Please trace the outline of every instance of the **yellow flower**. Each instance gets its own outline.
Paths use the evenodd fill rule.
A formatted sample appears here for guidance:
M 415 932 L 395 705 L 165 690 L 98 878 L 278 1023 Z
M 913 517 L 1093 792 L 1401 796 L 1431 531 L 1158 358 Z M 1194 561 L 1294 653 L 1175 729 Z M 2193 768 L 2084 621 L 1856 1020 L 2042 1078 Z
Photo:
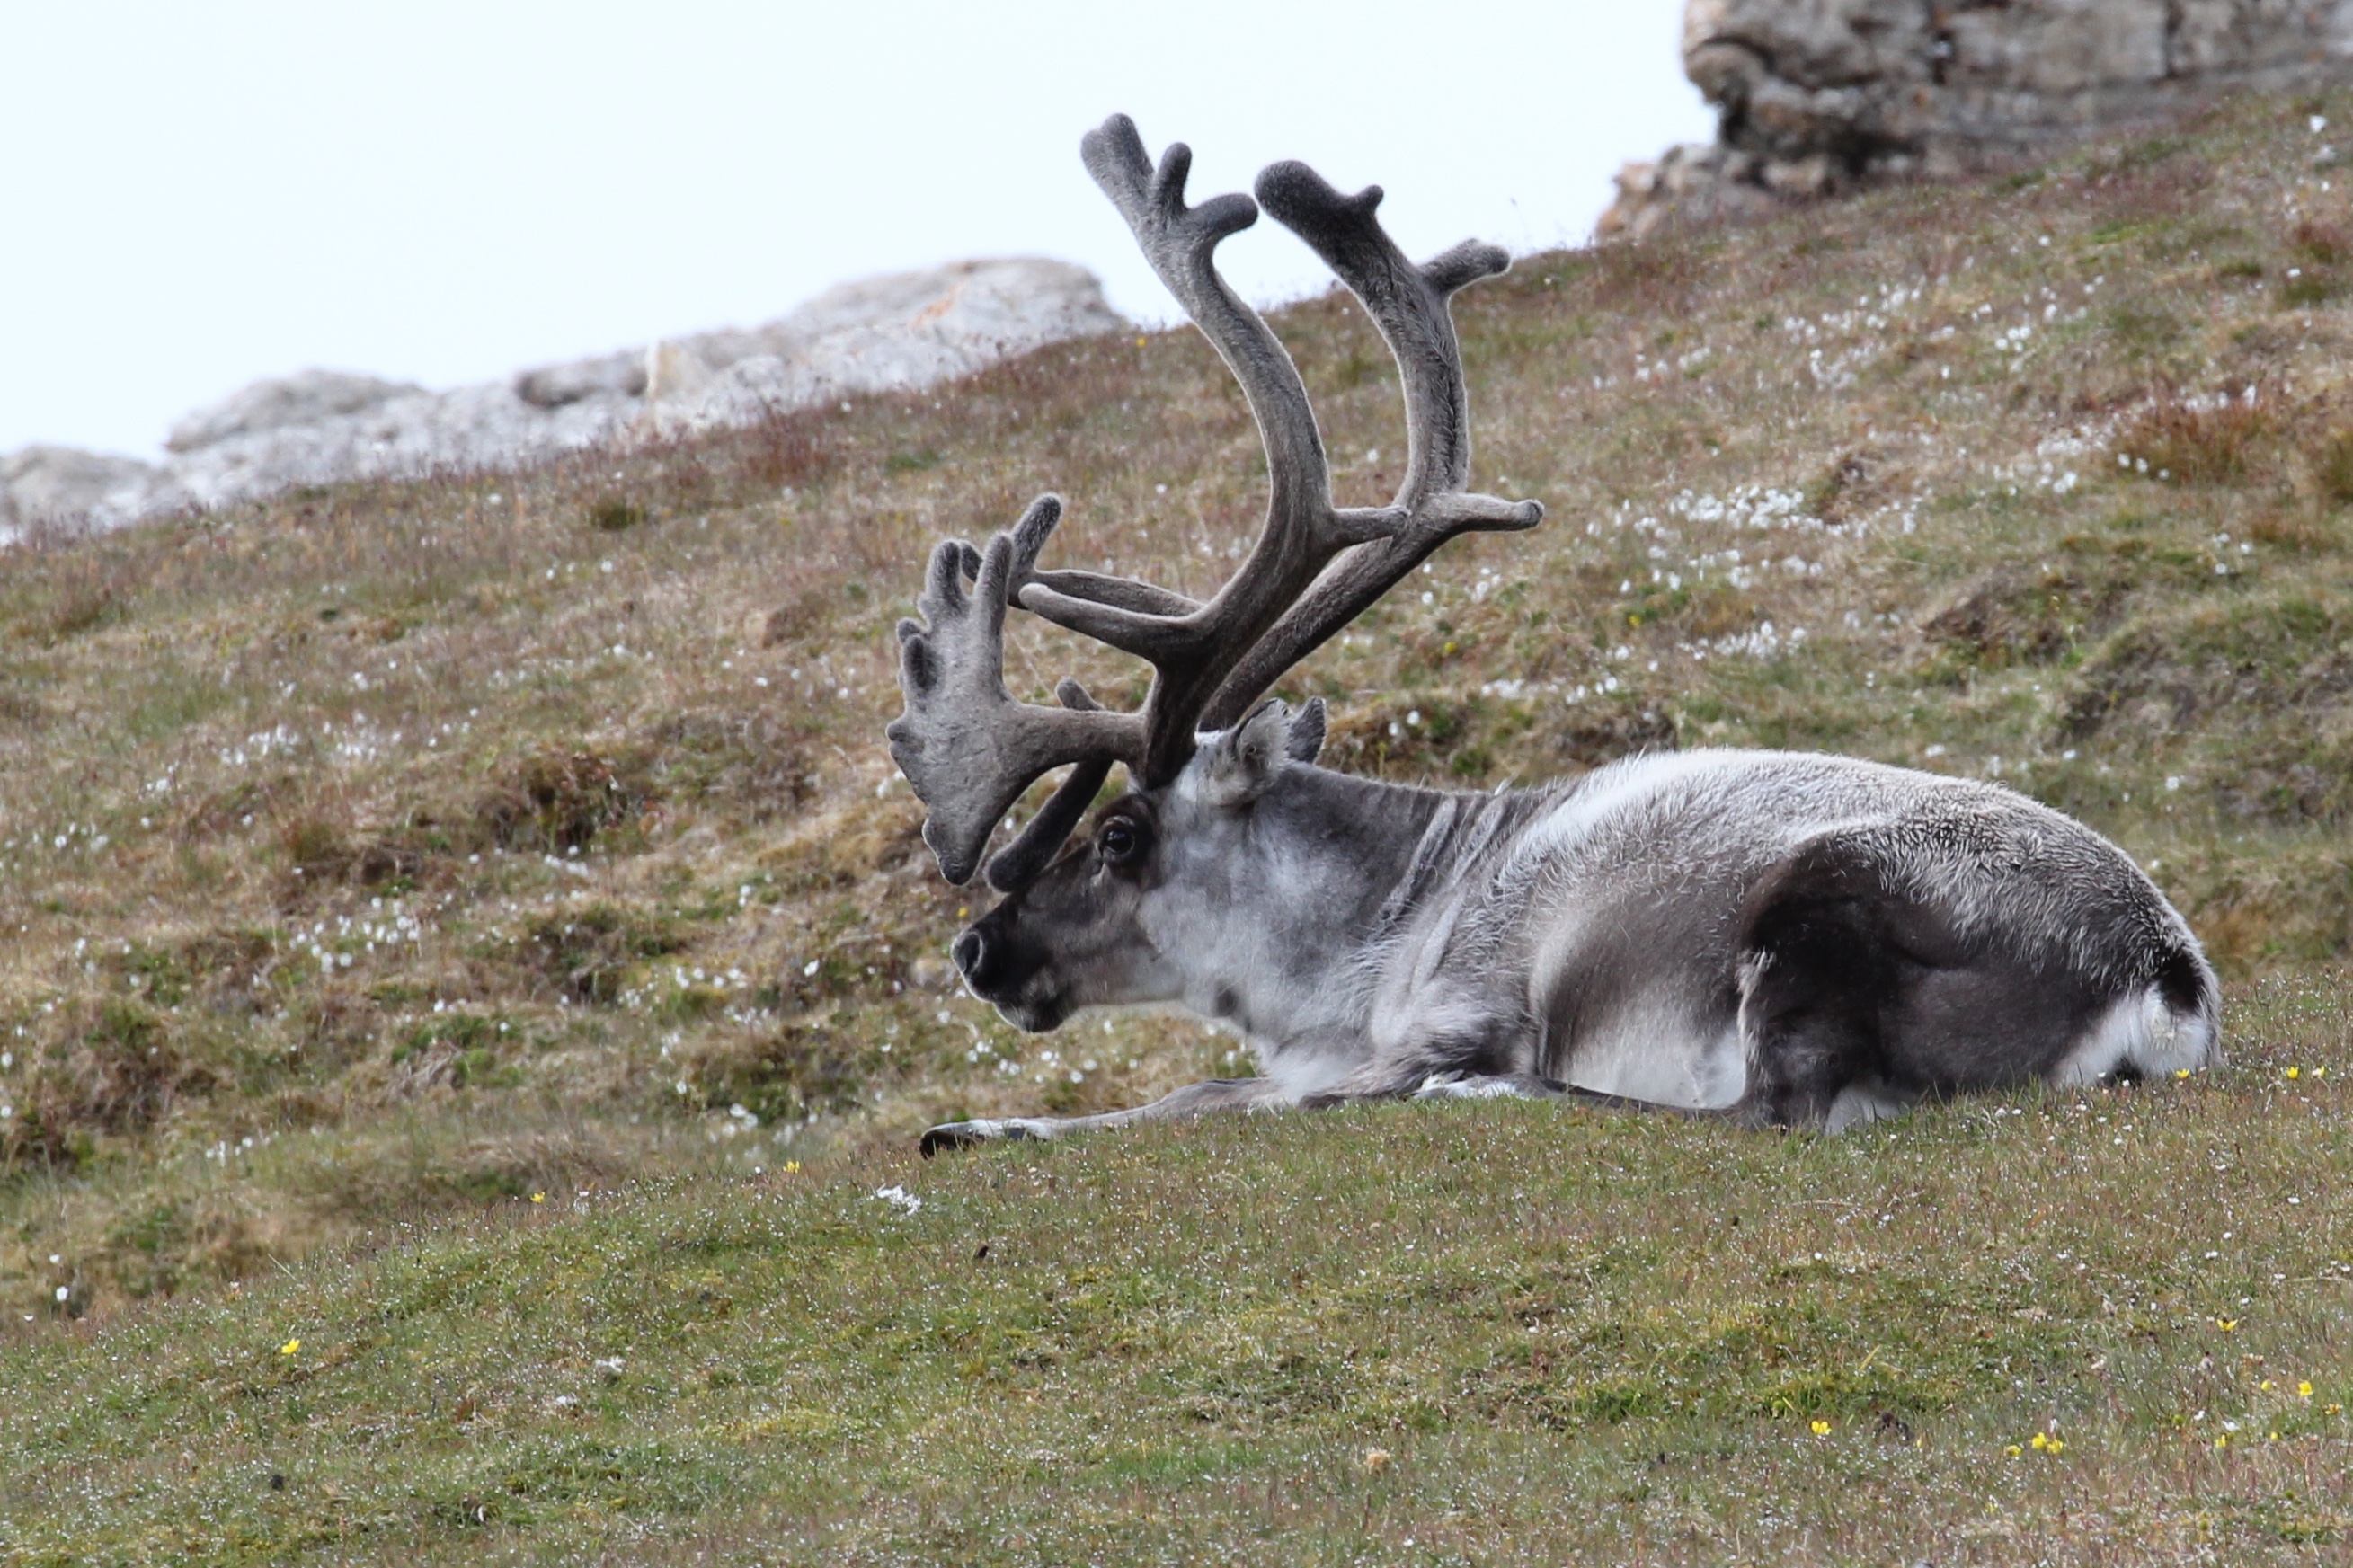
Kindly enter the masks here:
M 2007 1457 L 2013 1458 L 2021 1458 L 2022 1451 L 2021 1447 L 2016 1444 L 2012 1444 L 2006 1447 L 2003 1450 Z
M 2331 1403 L 2324 1407 L 2324 1415 L 2334 1415 L 2340 1414 L 2343 1408 L 2340 1404 Z
M 2064 1444 L 2063 1440 L 2053 1437 L 2048 1442 L 2046 1451 L 2054 1457 L 2063 1451 Z
M 2227 1435 L 2219 1435 L 2214 1438 L 2213 1446 L 2216 1450 L 2226 1449 L 2229 1446 L 2229 1438 Z
M 2259 1384 L 2259 1391 L 2267 1393 L 2274 1391 L 2275 1385 L 2273 1380 L 2267 1378 L 2261 1381 Z
M 1824 1419 L 1815 1419 L 1810 1422 L 1810 1430 L 1816 1437 L 1827 1436 L 1832 1430 L 1832 1423 Z
M 531 1194 L 530 1201 L 533 1204 L 543 1204 L 545 1200 L 545 1192 L 535 1192 Z
M 2031 1447 L 2038 1452 L 2049 1447 L 2051 1440 L 2047 1434 L 2038 1431 L 2031 1440 Z
M 2178 1080 L 2185 1080 L 2190 1077 L 2190 1069 L 2185 1068 L 2178 1068 L 2174 1075 Z
M 798 1174 L 802 1168 L 801 1163 L 797 1160 L 787 1160 L 781 1168 L 782 1174 Z
M 2235 1319 L 2222 1318 L 2214 1319 L 2215 1327 L 2222 1332 L 2233 1332 L 2239 1325 L 2239 1321 Z
M 302 1342 L 298 1338 L 291 1338 L 279 1348 L 281 1356 L 292 1356 L 301 1350 Z
M 2285 1078 L 2292 1081 L 2300 1079 L 2300 1069 L 2295 1067 L 2291 1067 L 2285 1070 Z
M 2298 1397 L 2306 1401 L 2309 1401 L 2313 1394 L 2313 1384 L 2308 1381 L 2300 1381 L 2297 1386 Z

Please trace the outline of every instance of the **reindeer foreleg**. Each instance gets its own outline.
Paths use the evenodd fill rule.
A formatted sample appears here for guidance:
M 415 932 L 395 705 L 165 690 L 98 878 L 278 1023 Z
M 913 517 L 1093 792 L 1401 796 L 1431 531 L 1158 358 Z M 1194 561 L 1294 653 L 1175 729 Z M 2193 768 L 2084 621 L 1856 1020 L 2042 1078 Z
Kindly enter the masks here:
M 1077 1132 L 1123 1126 L 1137 1121 L 1182 1120 L 1214 1112 L 1282 1108 L 1292 1102 L 1273 1079 L 1213 1079 L 1187 1086 L 1145 1105 L 1094 1115 L 1063 1118 L 980 1119 L 935 1126 L 923 1135 L 919 1150 L 927 1158 L 944 1150 L 968 1148 L 990 1142 L 1053 1139 Z

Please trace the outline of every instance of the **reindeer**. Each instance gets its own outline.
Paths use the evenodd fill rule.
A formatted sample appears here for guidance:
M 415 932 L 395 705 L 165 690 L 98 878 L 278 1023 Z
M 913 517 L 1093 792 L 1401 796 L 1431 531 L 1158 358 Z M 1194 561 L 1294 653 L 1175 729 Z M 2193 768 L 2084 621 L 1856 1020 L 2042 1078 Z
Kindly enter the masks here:
M 1050 1031 L 1083 1009 L 1176 1003 L 1236 1031 L 1254 1047 L 1263 1076 L 1195 1084 L 1145 1106 L 1096 1116 L 965 1121 L 926 1131 L 923 1152 L 1226 1110 L 1320 1107 L 1395 1097 L 1538 1096 L 1832 1133 L 1936 1097 L 2037 1081 L 2061 1087 L 2209 1068 L 2220 1060 L 2218 985 L 2189 927 L 2128 857 L 2088 827 L 2002 787 L 1831 755 L 1715 750 L 1637 755 L 1545 788 L 1470 795 L 1377 782 L 1316 767 L 1325 709 L 1261 699 L 1273 683 L 1457 533 L 1534 528 L 1542 506 L 1469 492 L 1468 405 L 1450 296 L 1509 265 L 1503 249 L 1469 242 L 1414 267 L 1377 221 L 1380 187 L 1345 196 L 1301 163 L 1276 163 L 1243 195 L 1186 205 L 1189 150 L 1172 144 L 1155 171 L 1132 121 L 1116 115 L 1082 140 L 1082 158 L 1154 267 L 1239 381 L 1263 438 L 1271 491 L 1263 529 L 1244 563 L 1206 603 L 1129 578 L 1037 565 L 1064 507 L 1050 493 L 983 548 L 948 540 L 934 551 L 916 619 L 898 624 L 904 712 L 887 730 L 894 759 L 928 810 L 923 836 L 950 883 L 968 884 L 1007 812 L 1046 773 L 1071 770 L 1034 817 L 984 868 L 1002 900 L 956 937 L 952 955 L 968 987 L 1024 1031 Z M 1398 361 L 1410 440 L 1403 483 L 1387 507 L 1339 509 L 1305 388 L 1280 341 L 1215 270 L 1217 244 L 1254 222 L 1261 205 L 1309 245 L 1360 301 Z M 1014 701 L 1002 684 L 1003 623 L 1009 605 L 1145 660 L 1155 671 L 1140 711 L 1108 711 L 1066 679 L 1052 708 Z M 1130 785 L 1064 850 L 1117 763 Z

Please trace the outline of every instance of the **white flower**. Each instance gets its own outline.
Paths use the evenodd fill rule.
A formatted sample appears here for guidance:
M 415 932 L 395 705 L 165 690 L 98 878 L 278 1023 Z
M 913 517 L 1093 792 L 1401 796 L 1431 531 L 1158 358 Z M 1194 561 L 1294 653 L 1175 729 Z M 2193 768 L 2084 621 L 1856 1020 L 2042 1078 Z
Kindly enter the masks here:
M 872 1195 L 875 1200 L 887 1203 L 900 1209 L 902 1213 L 911 1215 L 918 1212 L 923 1205 L 922 1198 L 907 1193 L 902 1186 L 893 1185 L 877 1189 Z

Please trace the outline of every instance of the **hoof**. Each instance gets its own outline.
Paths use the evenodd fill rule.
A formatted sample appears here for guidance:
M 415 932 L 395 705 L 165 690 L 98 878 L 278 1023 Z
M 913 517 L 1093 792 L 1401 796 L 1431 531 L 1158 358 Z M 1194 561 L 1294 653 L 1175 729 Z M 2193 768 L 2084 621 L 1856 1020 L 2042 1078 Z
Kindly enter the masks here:
M 944 1151 L 968 1149 L 989 1142 L 1026 1140 L 1042 1136 L 1029 1125 L 1018 1121 L 975 1120 L 939 1125 L 926 1131 L 920 1139 L 919 1149 L 923 1157 L 929 1158 Z

